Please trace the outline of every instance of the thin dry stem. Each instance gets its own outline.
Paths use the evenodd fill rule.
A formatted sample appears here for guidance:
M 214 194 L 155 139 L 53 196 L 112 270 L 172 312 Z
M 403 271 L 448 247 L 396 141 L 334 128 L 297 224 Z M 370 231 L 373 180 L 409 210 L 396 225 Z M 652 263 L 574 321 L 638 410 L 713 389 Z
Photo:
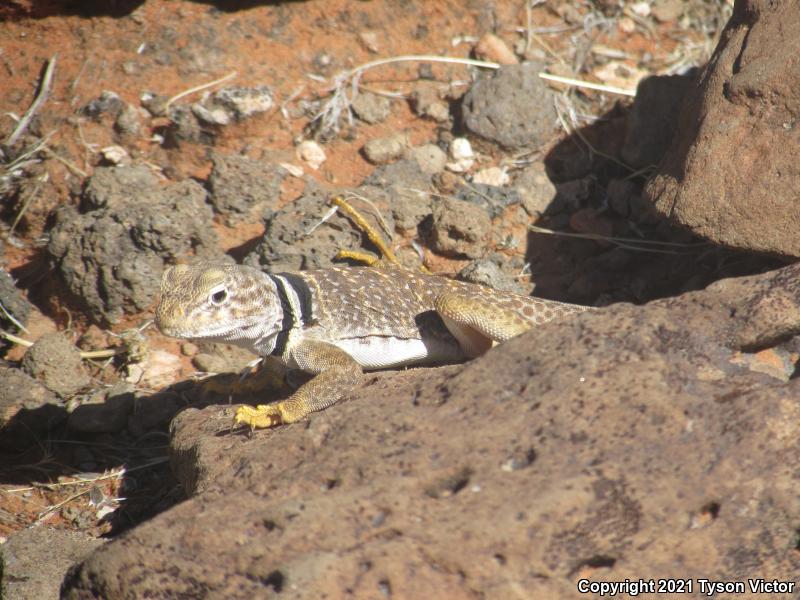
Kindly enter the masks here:
M 237 72 L 234 71 L 223 77 L 213 81 L 193 87 L 177 94 L 168 99 L 164 107 L 165 112 L 175 102 L 191 94 L 201 91 L 228 81 L 237 76 Z
M 9 147 L 13 146 L 24 133 L 28 127 L 35 114 L 48 98 L 51 89 L 54 72 L 56 64 L 56 54 L 48 61 L 38 93 L 33 102 L 10 136 L 5 140 L 5 145 Z
M 529 224 L 529 230 L 538 233 L 557 236 L 608 242 L 627 249 L 636 251 L 671 254 L 685 254 L 697 248 L 709 245 L 705 242 L 691 243 L 683 243 L 610 236 L 590 233 L 577 233 L 556 231 Z M 680 252 L 676 250 L 669 250 L 656 248 L 647 246 L 655 246 L 669 248 L 677 248 L 686 249 L 688 252 Z
M 542 79 L 576 87 L 595 90 L 603 92 L 635 97 L 637 90 L 628 89 L 571 78 L 564 77 L 543 72 L 538 74 Z

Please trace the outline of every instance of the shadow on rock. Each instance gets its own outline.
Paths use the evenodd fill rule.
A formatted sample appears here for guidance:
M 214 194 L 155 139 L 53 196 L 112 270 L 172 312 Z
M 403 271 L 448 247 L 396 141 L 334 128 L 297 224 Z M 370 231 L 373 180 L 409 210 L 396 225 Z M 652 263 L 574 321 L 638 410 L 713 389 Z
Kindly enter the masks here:
M 605 304 L 621 301 L 639 303 L 700 289 L 721 278 L 758 273 L 782 266 L 786 262 L 762 255 L 720 248 L 667 221 L 655 208 L 643 191 L 649 175 L 657 171 L 667 151 L 691 144 L 686 132 L 678 139 L 675 134 L 687 99 L 698 85 L 697 74 L 693 71 L 683 76 L 656 76 L 647 78 L 640 83 L 634 103 L 630 110 L 617 106 L 597 120 L 563 139 L 544 157 L 545 172 L 531 174 L 526 180 L 530 188 L 550 186 L 551 190 L 542 200 L 537 227 L 567 234 L 554 236 L 534 229 L 528 234 L 526 259 L 536 285 L 535 295 L 574 302 Z
M 108 1 L 96 0 L 13 0 L 5 6 L 0 8 L 0 21 L 7 20 L 29 18 L 42 19 L 55 16 L 77 16 L 86 18 L 106 16 L 119 17 L 127 16 L 143 4 L 145 0 L 114 0 Z
M 69 411 L 59 397 L 17 369 L 3 368 L 1 375 L 12 395 L 0 395 L 3 412 L 0 434 L 0 483 L 29 488 L 42 494 L 36 501 L 44 501 L 40 513 L 31 515 L 36 522 L 69 521 L 74 529 L 98 535 L 112 536 L 157 514 L 185 498 L 185 494 L 171 472 L 168 453 L 168 426 L 174 416 L 188 404 L 184 394 L 188 384 L 181 384 L 149 396 L 136 396 L 131 392 L 112 389 L 85 398 L 85 402 Z M 25 385 L 25 392 L 13 394 L 18 379 Z M 13 494 L 4 496 L 9 503 L 17 497 Z

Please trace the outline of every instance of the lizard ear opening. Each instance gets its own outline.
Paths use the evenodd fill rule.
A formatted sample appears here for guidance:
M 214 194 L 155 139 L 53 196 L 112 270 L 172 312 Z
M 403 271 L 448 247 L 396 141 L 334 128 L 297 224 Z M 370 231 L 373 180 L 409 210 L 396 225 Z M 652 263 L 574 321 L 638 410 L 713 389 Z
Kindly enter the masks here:
M 209 298 L 211 303 L 216 306 L 221 306 L 227 299 L 227 293 L 226 289 L 223 288 L 212 291 Z

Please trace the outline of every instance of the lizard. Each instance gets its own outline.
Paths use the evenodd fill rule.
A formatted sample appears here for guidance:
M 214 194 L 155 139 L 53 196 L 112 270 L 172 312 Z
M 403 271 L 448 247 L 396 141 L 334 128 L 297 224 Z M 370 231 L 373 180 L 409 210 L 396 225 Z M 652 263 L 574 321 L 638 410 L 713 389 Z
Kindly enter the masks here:
M 234 422 L 257 428 L 293 423 L 334 404 L 361 383 L 364 371 L 406 366 L 457 362 L 480 356 L 491 347 L 540 324 L 592 308 L 512 293 L 398 267 L 341 267 L 274 274 L 243 265 L 201 262 L 168 267 L 162 275 L 160 300 L 155 311 L 155 322 L 161 333 L 178 338 L 229 343 L 243 347 L 262 357 L 274 356 L 290 369 L 300 369 L 314 375 L 287 399 L 267 405 L 238 407 Z

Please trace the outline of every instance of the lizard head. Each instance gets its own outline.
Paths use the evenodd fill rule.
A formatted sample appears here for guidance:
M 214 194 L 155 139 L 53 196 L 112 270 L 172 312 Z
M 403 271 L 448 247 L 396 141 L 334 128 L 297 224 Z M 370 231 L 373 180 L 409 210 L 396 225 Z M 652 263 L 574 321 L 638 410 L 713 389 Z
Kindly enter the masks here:
M 190 265 L 178 265 L 165 269 L 161 282 L 161 298 L 156 309 L 155 322 L 161 332 L 172 337 L 233 343 L 249 349 L 259 354 L 267 354 L 272 350 L 283 319 L 283 312 L 273 281 L 264 273 L 257 269 L 239 265 L 225 265 L 210 263 L 198 263 Z

